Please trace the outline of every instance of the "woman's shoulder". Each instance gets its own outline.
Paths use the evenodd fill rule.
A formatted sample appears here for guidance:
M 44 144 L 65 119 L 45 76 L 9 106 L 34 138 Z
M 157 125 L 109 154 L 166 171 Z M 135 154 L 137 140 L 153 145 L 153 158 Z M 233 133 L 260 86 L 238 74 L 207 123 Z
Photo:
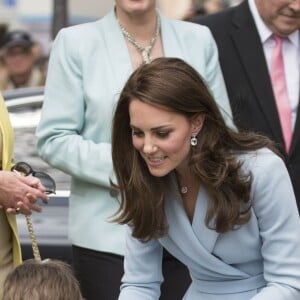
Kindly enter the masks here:
M 90 36 L 95 36 L 99 35 L 99 31 L 103 31 L 107 30 L 110 25 L 110 23 L 114 22 L 112 12 L 109 12 L 104 16 L 97 20 L 92 21 L 84 23 L 78 24 L 63 28 L 59 31 L 59 35 L 69 39 L 76 38 L 89 39 L 92 37 Z
M 195 36 L 204 37 L 211 37 L 210 29 L 206 26 L 194 23 L 187 21 L 178 20 L 172 19 L 168 19 L 164 17 L 162 17 L 162 22 L 168 23 L 173 27 L 176 32 L 181 32 L 181 33 Z
M 108 31 L 113 27 L 113 19 L 111 14 L 107 14 L 107 15 L 97 20 L 85 23 L 74 25 L 61 29 L 58 33 L 51 48 L 64 49 L 72 56 L 72 52 L 75 56 L 79 53 L 85 54 L 96 48 L 100 51 L 103 47 L 104 49 L 106 44 L 104 41 Z
M 63 36 L 64 38 L 81 37 L 87 37 L 91 35 L 95 34 L 101 23 L 101 20 L 97 20 L 97 21 L 90 22 L 81 24 L 79 24 L 64 28 L 61 29 L 58 34 L 59 36 Z
M 280 166 L 284 166 L 284 163 L 281 157 L 280 157 L 271 150 L 267 148 L 260 148 L 260 149 L 243 153 L 237 153 L 238 159 L 242 162 L 243 166 L 243 168 L 245 168 L 252 172 L 260 170 L 268 170 L 273 169 Z

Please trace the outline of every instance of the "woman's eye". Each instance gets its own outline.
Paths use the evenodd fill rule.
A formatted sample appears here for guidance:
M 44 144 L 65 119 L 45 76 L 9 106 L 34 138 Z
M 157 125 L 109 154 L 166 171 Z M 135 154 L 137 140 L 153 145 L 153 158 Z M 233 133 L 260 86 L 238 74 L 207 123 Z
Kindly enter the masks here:
M 144 134 L 142 132 L 134 130 L 132 130 L 132 136 L 135 136 L 140 137 Z
M 168 136 L 169 135 L 169 131 L 161 131 L 157 132 L 157 135 L 162 138 L 164 138 Z

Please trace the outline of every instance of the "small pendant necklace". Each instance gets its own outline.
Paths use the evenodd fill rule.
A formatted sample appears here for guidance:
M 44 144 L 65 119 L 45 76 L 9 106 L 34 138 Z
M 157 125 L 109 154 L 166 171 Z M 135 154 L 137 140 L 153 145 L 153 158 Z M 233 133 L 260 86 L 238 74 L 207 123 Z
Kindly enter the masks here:
M 117 18 L 118 23 L 124 36 L 128 41 L 134 45 L 134 46 L 138 51 L 141 55 L 143 60 L 143 64 L 147 64 L 151 62 L 151 58 L 150 54 L 153 47 L 159 35 L 160 31 L 160 20 L 159 16 L 157 16 L 156 29 L 156 31 L 150 42 L 148 46 L 144 47 L 143 48 L 127 30 L 122 26 Z
M 188 187 L 186 186 L 182 186 L 180 187 L 180 191 L 182 194 L 186 194 L 188 191 Z

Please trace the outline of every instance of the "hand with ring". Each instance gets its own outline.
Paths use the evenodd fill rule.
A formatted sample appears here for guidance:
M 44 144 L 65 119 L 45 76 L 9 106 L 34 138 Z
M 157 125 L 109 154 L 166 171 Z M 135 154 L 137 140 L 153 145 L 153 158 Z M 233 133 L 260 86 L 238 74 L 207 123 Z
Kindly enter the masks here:
M 39 179 L 33 176 L 28 176 L 24 177 L 14 172 L 8 171 L 0 171 L 0 206 L 4 208 L 9 213 L 15 214 L 18 213 L 27 214 L 25 215 L 31 214 L 31 211 L 35 211 L 39 212 L 42 210 L 40 205 L 36 204 L 37 199 L 42 199 L 46 204 L 48 201 L 48 197 L 45 193 L 46 189 L 41 183 Z

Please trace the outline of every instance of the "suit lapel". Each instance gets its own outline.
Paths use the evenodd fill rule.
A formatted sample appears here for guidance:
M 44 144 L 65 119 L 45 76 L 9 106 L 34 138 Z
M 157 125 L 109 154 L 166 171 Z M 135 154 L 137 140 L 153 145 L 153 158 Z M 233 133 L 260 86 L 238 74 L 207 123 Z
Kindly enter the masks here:
M 233 22 L 234 28 L 231 33 L 232 40 L 237 50 L 238 56 L 244 68 L 246 74 L 252 87 L 257 100 L 276 140 L 283 142 L 283 138 L 278 114 L 275 102 L 268 70 L 262 46 L 254 21 L 251 15 L 247 0 L 246 2 L 245 0 L 235 12 L 233 18 Z
M 111 66 L 113 73 L 115 84 L 117 90 L 121 91 L 126 81 L 130 75 L 133 71 L 133 66 L 132 68 L 129 52 L 124 38 L 120 28 L 115 17 L 114 11 L 112 10 L 104 17 L 99 22 L 103 22 L 101 30 L 102 30 L 105 37 L 104 39 L 109 59 L 108 60 Z
M 289 154 L 290 159 L 293 159 L 293 156 L 298 155 L 299 155 L 300 139 L 300 92 L 299 95 L 299 99 L 297 113 L 296 121 L 295 123 L 293 135 L 292 142 Z

